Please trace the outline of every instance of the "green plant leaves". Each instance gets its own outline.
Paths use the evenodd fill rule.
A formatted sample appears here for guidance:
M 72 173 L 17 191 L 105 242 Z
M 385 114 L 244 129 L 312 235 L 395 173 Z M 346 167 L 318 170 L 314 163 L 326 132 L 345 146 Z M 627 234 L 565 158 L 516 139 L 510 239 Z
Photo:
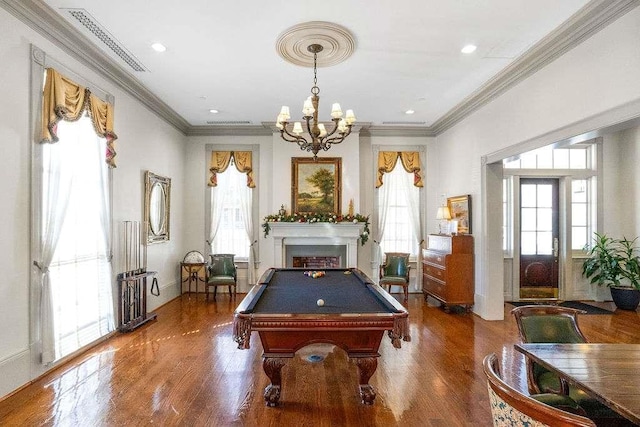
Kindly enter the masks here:
M 589 278 L 591 283 L 608 286 L 623 286 L 632 287 L 640 290 L 640 250 L 636 244 L 637 237 L 632 240 L 628 240 L 625 236 L 621 239 L 615 239 L 603 234 L 594 233 L 592 245 L 586 248 L 589 258 L 584 261 L 582 268 L 582 276 Z

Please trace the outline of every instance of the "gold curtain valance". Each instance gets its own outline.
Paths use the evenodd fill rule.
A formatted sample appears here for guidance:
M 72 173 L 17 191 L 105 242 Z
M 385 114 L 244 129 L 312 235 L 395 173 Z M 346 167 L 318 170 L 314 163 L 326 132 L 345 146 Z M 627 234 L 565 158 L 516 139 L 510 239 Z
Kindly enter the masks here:
M 376 188 L 383 186 L 383 175 L 392 171 L 396 165 L 398 157 L 400 158 L 402 166 L 406 172 L 414 174 L 414 186 L 419 187 L 423 187 L 423 183 L 421 175 L 419 152 L 398 152 L 380 151 L 378 157 L 378 171 L 376 183 Z
M 89 89 L 74 82 L 51 68 L 47 68 L 43 99 L 41 133 L 40 143 L 54 143 L 58 141 L 57 132 L 57 125 L 60 120 L 75 121 L 79 119 L 82 112 L 86 110 L 93 123 L 94 129 L 98 135 L 105 138 L 107 142 L 106 162 L 111 167 L 115 167 L 115 155 L 114 142 L 117 137 L 113 130 L 114 116 L 113 105 L 100 99 L 91 93 Z
M 233 159 L 235 166 L 238 171 L 247 175 L 247 186 L 250 188 L 255 188 L 255 183 L 253 178 L 252 161 L 252 151 L 213 151 L 211 156 L 210 165 L 210 171 L 211 173 L 208 185 L 213 187 L 217 186 L 217 174 L 226 171 Z

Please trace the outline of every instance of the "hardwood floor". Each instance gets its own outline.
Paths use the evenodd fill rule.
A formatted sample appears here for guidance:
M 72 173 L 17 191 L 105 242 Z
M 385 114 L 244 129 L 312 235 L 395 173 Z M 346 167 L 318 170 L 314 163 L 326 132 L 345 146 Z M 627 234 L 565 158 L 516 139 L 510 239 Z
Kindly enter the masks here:
M 491 426 L 486 383 L 481 364 L 483 357 L 492 351 L 497 354 L 506 379 L 526 391 L 523 356 L 513 350 L 513 344 L 518 341 L 517 329 L 505 303 L 505 321 L 486 321 L 473 314 L 457 313 L 447 314 L 437 306 L 426 304 L 421 295 L 409 295 L 411 342 L 402 343 L 402 349 L 394 349 L 387 337 L 383 340 L 378 368 L 370 382 L 378 393 L 374 406 L 361 405 L 358 391 L 357 367 L 349 362 L 343 350 L 327 348 L 303 349 L 284 367 L 281 406 L 274 408 L 265 407 L 262 392 L 268 381 L 261 364 L 261 345 L 255 332 L 250 350 L 239 350 L 232 339 L 232 314 L 242 295 L 232 302 L 225 293 L 216 301 L 205 302 L 204 295 L 186 294 L 157 309 L 158 319 L 133 332 L 117 335 L 0 402 L 0 426 L 140 426 L 145 425 L 184 426 Z M 590 342 L 640 343 L 639 313 L 618 311 L 614 315 L 581 315 L 580 325 Z M 326 355 L 324 362 L 312 363 L 305 358 L 312 353 Z M 614 308 L 608 303 L 601 303 L 603 307 Z

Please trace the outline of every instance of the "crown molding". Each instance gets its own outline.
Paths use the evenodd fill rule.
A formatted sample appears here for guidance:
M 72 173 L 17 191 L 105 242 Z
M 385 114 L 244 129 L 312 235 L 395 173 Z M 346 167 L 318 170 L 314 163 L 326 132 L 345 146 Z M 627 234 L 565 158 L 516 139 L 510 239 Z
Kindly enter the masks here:
M 392 136 L 438 136 L 480 108 L 607 26 L 640 4 L 639 0 L 592 0 L 563 24 L 532 47 L 521 56 L 429 126 L 425 127 L 379 126 L 362 126 L 361 135 Z M 40 34 L 59 46 L 69 54 L 121 88 L 187 136 L 202 135 L 267 135 L 272 133 L 268 126 L 193 126 L 139 82 L 112 59 L 101 51 L 46 4 L 39 0 L 0 0 L 0 6 Z
M 97 73 L 121 88 L 154 112 L 185 135 L 190 127 L 190 124 L 113 60 L 96 47 L 91 41 L 68 23 L 46 4 L 39 0 L 0 0 L 0 5 L 10 13 L 40 34 L 60 47 L 73 57 L 90 68 Z
M 640 4 L 637 0 L 593 0 L 583 7 L 564 23 L 533 46 L 511 64 L 492 78 L 430 126 L 434 134 L 439 135 L 484 105 L 491 101 L 581 43 Z

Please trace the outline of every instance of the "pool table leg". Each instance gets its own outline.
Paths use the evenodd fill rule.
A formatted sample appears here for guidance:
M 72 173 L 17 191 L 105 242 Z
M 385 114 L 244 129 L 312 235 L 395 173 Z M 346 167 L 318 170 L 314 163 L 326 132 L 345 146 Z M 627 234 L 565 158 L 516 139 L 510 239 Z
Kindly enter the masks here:
M 272 382 L 265 388 L 264 395 L 265 402 L 267 406 L 274 407 L 278 405 L 280 397 L 281 387 L 281 370 L 287 360 L 286 358 L 264 357 L 263 360 L 263 370 Z
M 368 384 L 369 380 L 377 368 L 377 357 L 361 357 L 357 358 L 353 358 L 358 367 L 360 375 L 359 386 L 360 394 L 362 399 L 362 403 L 369 405 L 373 405 L 376 395 L 376 393 L 372 385 Z

